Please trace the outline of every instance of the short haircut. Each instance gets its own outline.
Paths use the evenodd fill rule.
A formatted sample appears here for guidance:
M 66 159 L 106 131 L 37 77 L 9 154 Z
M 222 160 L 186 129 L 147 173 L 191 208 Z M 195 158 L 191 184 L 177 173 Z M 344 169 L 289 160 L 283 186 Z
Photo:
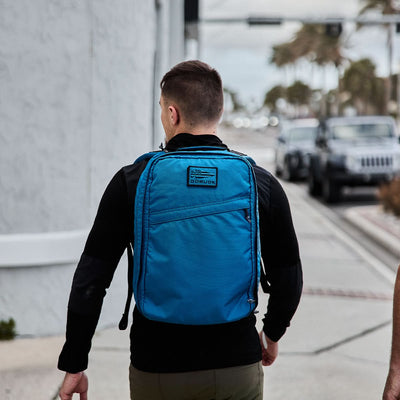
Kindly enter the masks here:
M 222 114 L 223 108 L 223 94 L 222 81 L 218 72 L 207 64 L 197 60 L 192 60 L 179 63 L 166 73 L 160 82 L 161 94 L 166 101 L 175 102 L 181 112 L 185 122 L 195 126 L 200 124 L 218 121 Z

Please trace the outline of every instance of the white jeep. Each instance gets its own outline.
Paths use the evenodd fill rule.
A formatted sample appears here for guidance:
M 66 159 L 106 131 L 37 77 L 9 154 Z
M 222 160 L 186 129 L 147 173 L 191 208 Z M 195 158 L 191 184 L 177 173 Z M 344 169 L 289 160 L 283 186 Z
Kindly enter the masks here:
M 314 195 L 321 194 L 326 202 L 335 202 L 339 200 L 342 186 L 360 186 L 375 185 L 390 180 L 400 173 L 400 144 L 393 118 L 385 116 L 359 116 L 357 117 L 341 117 L 329 118 L 321 124 L 316 139 L 315 151 L 311 158 L 308 182 L 309 194 Z

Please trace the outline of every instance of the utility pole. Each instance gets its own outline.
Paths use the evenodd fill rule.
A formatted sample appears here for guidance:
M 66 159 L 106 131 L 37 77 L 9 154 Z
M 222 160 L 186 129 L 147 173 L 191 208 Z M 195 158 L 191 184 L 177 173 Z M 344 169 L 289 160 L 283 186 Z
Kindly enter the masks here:
M 397 120 L 399 120 L 400 116 L 400 60 L 398 60 L 398 67 L 399 69 L 397 73 L 396 95 L 397 111 Z M 394 10 L 398 13 L 400 12 L 400 0 L 391 0 L 391 5 Z M 400 24 L 396 22 L 396 33 L 400 33 Z M 391 44 L 393 48 L 393 40 Z
M 199 19 L 199 0 L 185 0 L 184 5 L 185 34 L 185 57 L 201 59 L 200 50 Z

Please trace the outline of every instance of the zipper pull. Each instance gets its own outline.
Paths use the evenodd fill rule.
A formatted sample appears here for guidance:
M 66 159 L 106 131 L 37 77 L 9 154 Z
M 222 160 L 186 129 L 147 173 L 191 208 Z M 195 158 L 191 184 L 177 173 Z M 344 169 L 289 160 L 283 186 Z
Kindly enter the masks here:
M 251 218 L 249 214 L 249 210 L 247 209 L 245 209 L 245 217 L 248 222 L 251 223 Z

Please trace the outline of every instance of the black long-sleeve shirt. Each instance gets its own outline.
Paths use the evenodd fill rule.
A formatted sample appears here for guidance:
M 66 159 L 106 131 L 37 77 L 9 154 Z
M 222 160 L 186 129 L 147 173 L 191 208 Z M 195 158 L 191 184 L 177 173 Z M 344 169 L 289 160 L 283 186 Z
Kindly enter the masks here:
M 58 365 L 59 369 L 73 373 L 86 369 L 92 339 L 99 317 L 104 296 L 123 252 L 129 243 L 133 243 L 134 201 L 137 183 L 146 165 L 144 161 L 123 168 L 112 178 L 101 200 L 96 217 L 74 276 L 68 307 L 66 341 L 60 355 Z M 231 323 L 201 326 L 186 326 L 152 321 L 143 317 L 135 306 L 131 331 L 131 362 L 139 370 L 150 372 L 178 372 L 220 368 L 250 364 L 261 360 L 261 352 L 254 315 Z M 271 340 L 278 341 L 285 332 L 298 305 L 302 288 L 302 272 L 297 240 L 287 199 L 281 186 L 271 174 L 259 166 L 254 166 L 258 190 L 261 251 L 267 277 L 270 284 L 270 295 L 263 330 Z M 216 135 L 201 135 L 179 134 L 168 142 L 166 149 L 172 151 L 189 146 L 225 146 Z

